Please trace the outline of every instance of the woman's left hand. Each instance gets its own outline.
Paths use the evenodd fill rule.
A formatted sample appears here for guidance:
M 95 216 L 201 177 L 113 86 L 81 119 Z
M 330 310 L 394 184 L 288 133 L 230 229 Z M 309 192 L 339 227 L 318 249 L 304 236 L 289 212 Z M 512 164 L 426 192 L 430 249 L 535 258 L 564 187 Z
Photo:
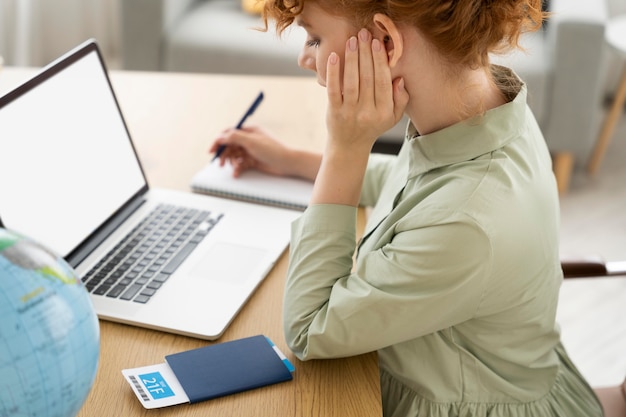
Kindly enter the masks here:
M 334 53 L 329 56 L 327 67 L 327 90 L 329 101 L 327 120 L 330 141 L 338 141 L 338 145 L 358 146 L 362 144 L 370 149 L 377 138 L 396 124 L 401 118 L 409 98 L 402 78 L 392 80 L 391 71 L 385 46 L 379 39 L 373 39 L 369 30 L 361 29 L 357 36 L 350 38 L 346 45 L 344 70 L 342 83 L 339 57 Z
M 311 204 L 336 204 L 356 206 L 359 202 L 362 184 L 370 152 L 376 139 L 400 120 L 409 98 L 402 79 L 392 80 L 387 54 L 384 45 L 377 39 L 372 40 L 372 34 L 363 28 L 356 37 L 351 37 L 346 44 L 345 61 L 342 83 L 340 61 L 336 53 L 331 53 L 328 59 L 326 81 L 327 93 L 329 98 L 327 116 L 328 139 L 314 187 Z

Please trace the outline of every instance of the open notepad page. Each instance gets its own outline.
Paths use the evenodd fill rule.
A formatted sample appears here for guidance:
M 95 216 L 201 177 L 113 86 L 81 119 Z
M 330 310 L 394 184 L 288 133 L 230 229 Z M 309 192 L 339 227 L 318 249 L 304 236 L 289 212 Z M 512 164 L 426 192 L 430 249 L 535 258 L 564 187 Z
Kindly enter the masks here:
M 192 178 L 191 187 L 194 192 L 209 194 L 224 197 L 300 210 L 305 210 L 311 197 L 313 186 L 313 182 L 302 179 L 272 175 L 253 170 L 246 171 L 237 178 L 233 177 L 233 167 L 228 163 L 221 167 L 217 161 L 208 164 Z

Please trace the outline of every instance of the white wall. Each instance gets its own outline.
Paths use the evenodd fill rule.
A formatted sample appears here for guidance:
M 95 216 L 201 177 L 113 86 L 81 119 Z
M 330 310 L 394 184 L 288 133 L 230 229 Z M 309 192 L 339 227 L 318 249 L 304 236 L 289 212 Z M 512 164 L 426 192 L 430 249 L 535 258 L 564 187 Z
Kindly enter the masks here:
M 109 67 L 117 67 L 119 60 L 118 56 L 120 39 L 119 8 L 119 0 L 0 0 L 0 54 L 4 57 L 5 65 L 26 66 L 43 66 L 85 40 L 92 37 L 96 39 L 104 53 Z

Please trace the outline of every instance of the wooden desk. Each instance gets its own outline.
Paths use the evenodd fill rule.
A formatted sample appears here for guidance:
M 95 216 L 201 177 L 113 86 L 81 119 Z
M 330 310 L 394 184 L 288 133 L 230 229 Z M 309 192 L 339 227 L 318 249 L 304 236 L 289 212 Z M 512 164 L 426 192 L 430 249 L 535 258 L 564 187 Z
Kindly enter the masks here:
M 142 407 L 121 374 L 120 370 L 162 362 L 167 354 L 205 346 L 208 342 L 192 338 L 101 321 L 101 351 L 99 368 L 94 386 L 78 417 L 123 416 L 290 416 L 378 416 L 382 415 L 377 358 L 375 353 L 345 359 L 299 362 L 286 346 L 282 330 L 282 295 L 288 255 L 284 255 L 217 343 L 262 333 L 270 337 L 295 365 L 296 371 L 292 381 L 192 405 L 185 405 L 149 411 Z M 223 128 L 235 124 L 261 88 L 266 94 L 265 100 L 248 123 L 258 123 L 297 146 L 310 149 L 321 149 L 325 135 L 325 91 L 311 78 L 281 78 L 126 72 L 113 72 L 110 76 L 150 183 L 154 186 L 188 190 L 190 177 L 209 160 L 208 146 Z M 5 69 L 0 72 L 0 93 L 4 92 L 33 74 L 33 70 Z

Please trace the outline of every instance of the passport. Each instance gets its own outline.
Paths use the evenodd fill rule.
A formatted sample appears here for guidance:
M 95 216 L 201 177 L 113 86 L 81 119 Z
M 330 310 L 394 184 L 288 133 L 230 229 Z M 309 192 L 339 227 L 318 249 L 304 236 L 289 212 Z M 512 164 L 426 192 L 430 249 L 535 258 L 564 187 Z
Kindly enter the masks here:
M 265 335 L 257 335 L 165 356 L 165 362 L 160 364 L 122 370 L 123 374 L 143 406 L 148 409 L 158 408 L 187 403 L 194 403 L 282 382 L 292 380 L 295 369 L 282 352 Z
M 291 371 L 279 356 L 270 341 L 263 335 L 249 337 L 212 345 L 166 356 L 166 361 L 172 370 L 189 399 L 190 403 L 202 401 L 293 379 Z

